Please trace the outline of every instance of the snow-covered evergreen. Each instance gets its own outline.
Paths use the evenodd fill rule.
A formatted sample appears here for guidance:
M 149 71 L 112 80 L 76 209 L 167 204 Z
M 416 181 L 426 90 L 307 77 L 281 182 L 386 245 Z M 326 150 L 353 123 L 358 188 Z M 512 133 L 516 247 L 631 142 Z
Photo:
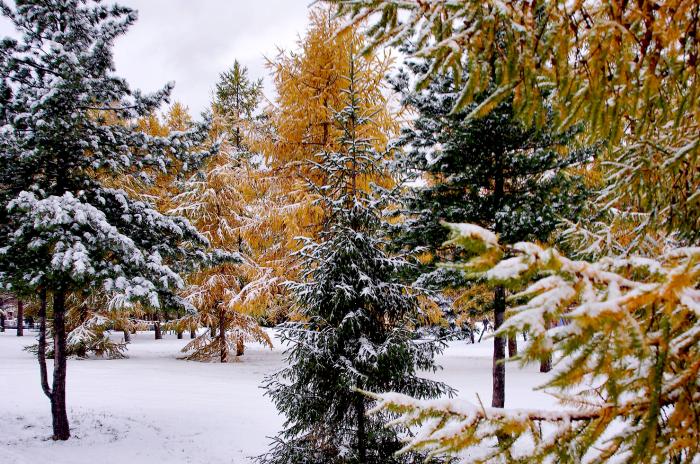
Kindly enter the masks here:
M 414 462 L 422 458 L 410 453 L 399 456 L 393 454 L 401 448 L 400 430 L 385 427 L 390 417 L 383 413 L 367 415 L 374 402 L 360 391 L 399 391 L 423 398 L 432 398 L 452 391 L 445 384 L 421 378 L 418 371 L 437 369 L 432 358 L 442 347 L 431 340 L 416 340 L 413 331 L 418 304 L 407 288 L 396 281 L 397 272 L 407 265 L 404 261 L 388 255 L 378 233 L 380 223 L 379 202 L 368 190 L 361 187 L 363 179 L 371 178 L 382 164 L 382 156 L 372 149 L 370 140 L 361 137 L 360 128 L 373 122 L 366 114 L 362 114 L 351 67 L 346 97 L 347 105 L 335 118 L 342 133 L 339 152 L 320 152 L 313 167 L 326 181 L 316 192 L 326 214 L 325 225 L 318 241 L 307 239 L 299 254 L 305 271 L 300 282 L 290 284 L 297 300 L 300 321 L 282 325 L 283 338 L 291 345 L 287 352 L 289 366 L 267 378 L 267 391 L 280 411 L 286 415 L 285 429 L 277 438 L 271 450 L 259 460 L 265 463 L 389 463 Z
M 163 215 L 146 202 L 133 200 L 124 190 L 111 188 L 116 179 L 130 176 L 147 177 L 143 171 L 155 169 L 166 172 L 176 167 L 184 172 L 196 167 L 210 152 L 200 147 L 207 133 L 202 126 L 158 138 L 136 130 L 136 119 L 153 111 L 169 98 L 171 84 L 150 96 L 131 90 L 125 80 L 115 76 L 111 48 L 115 39 L 126 32 L 136 19 L 134 10 L 93 0 L 18 1 L 15 9 L 0 3 L 3 15 L 11 21 L 19 35 L 19 39 L 5 38 L 0 45 L 0 283 L 1 287 L 16 294 L 41 295 L 45 312 L 47 298 L 52 299 L 55 363 L 52 390 L 43 375 L 44 390 L 51 399 L 54 416 L 54 439 L 68 439 L 69 433 L 65 407 L 65 316 L 67 296 L 103 293 L 110 295 L 112 308 L 138 301 L 148 306 L 190 309 L 190 305 L 176 293 L 184 284 L 179 272 L 211 258 L 206 251 L 209 242 L 185 219 Z M 40 339 L 40 359 L 44 348 Z

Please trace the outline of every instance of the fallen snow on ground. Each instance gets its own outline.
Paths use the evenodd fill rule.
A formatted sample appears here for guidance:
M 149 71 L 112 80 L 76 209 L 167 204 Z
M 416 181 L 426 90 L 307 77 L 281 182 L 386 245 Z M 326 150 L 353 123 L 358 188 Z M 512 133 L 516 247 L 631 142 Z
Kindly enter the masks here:
M 73 437 L 67 442 L 51 441 L 51 420 L 48 400 L 41 392 L 37 360 L 21 348 L 34 342 L 32 335 L 17 338 L 13 331 L 0 334 L 0 464 L 19 464 L 43 462 L 53 464 L 106 464 L 251 463 L 251 457 L 266 451 L 270 438 L 281 429 L 283 421 L 260 387 L 264 376 L 283 365 L 282 349 L 277 339 L 273 350 L 255 345 L 249 346 L 239 361 L 227 364 L 180 361 L 180 350 L 189 340 L 177 340 L 174 335 L 165 335 L 165 340 L 155 341 L 152 333 L 136 333 L 128 350 L 129 359 L 117 360 L 92 359 L 68 361 L 67 400 Z M 464 341 L 454 341 L 438 360 L 444 369 L 429 376 L 445 381 L 459 390 L 460 397 L 476 401 L 476 392 L 484 403 L 490 405 L 492 340 L 485 340 L 476 346 Z M 507 365 L 506 407 L 552 407 L 556 402 L 544 393 L 532 389 L 546 380 L 534 365 L 522 369 L 515 365 Z

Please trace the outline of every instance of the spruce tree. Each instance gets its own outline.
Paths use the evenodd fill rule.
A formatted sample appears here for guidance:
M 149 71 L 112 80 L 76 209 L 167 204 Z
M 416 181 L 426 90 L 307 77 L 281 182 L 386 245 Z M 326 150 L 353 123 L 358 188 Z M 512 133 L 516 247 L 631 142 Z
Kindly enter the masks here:
M 39 359 L 42 389 L 51 401 L 54 439 L 65 440 L 70 436 L 65 398 L 66 376 L 66 312 L 72 300 L 83 300 L 100 293 L 109 296 L 110 307 L 119 308 L 135 302 L 149 307 L 194 309 L 177 294 L 184 283 L 178 272 L 207 258 L 207 241 L 185 219 L 163 215 L 147 202 L 134 200 L 126 191 L 113 187 L 119 179 L 135 176 L 148 181 L 148 173 L 178 169 L 185 172 L 198 165 L 210 152 L 196 149 L 207 135 L 203 127 L 162 137 L 151 136 L 137 130 L 136 119 L 154 111 L 169 97 L 170 86 L 150 96 L 130 89 L 125 81 L 115 75 L 111 46 L 137 19 L 132 9 L 91 0 L 21 0 L 14 9 L 0 2 L 1 13 L 13 23 L 20 38 L 4 38 L 0 44 L 0 279 L 1 290 L 40 299 Z M 46 369 L 46 313 L 53 313 L 54 368 L 51 388 Z
M 262 79 L 253 82 L 248 76 L 248 69 L 235 60 L 233 66 L 228 70 L 220 74 L 219 81 L 216 85 L 215 96 L 213 104 L 214 110 L 223 117 L 230 135 L 232 146 L 238 150 L 243 149 L 243 124 L 252 118 L 262 96 Z
M 285 430 L 280 433 L 270 451 L 258 459 L 263 463 L 383 463 L 422 462 L 423 458 L 414 454 L 394 455 L 402 446 L 398 430 L 386 427 L 389 417 L 385 414 L 367 414 L 375 401 L 357 390 L 376 392 L 393 390 L 424 398 L 436 397 L 452 391 L 444 384 L 417 376 L 417 370 L 436 370 L 433 357 L 442 347 L 431 341 L 417 342 L 413 331 L 417 309 L 416 299 L 396 279 L 397 273 L 407 264 L 402 260 L 389 256 L 378 233 L 381 221 L 380 204 L 362 184 L 378 175 L 382 158 L 361 131 L 373 122 L 362 109 L 351 64 L 345 97 L 348 104 L 335 117 L 340 134 L 338 151 L 324 151 L 317 156 L 313 168 L 328 181 L 317 189 L 318 200 L 326 212 L 326 220 L 317 240 L 307 239 L 299 255 L 305 272 L 300 281 L 291 285 L 302 321 L 282 325 L 282 339 L 291 345 L 286 354 L 289 366 L 267 378 L 266 389 L 279 410 L 286 415 Z
M 483 119 L 470 118 L 468 114 L 491 94 L 480 95 L 479 101 L 459 112 L 453 112 L 460 91 L 451 73 L 437 75 L 424 90 L 415 90 L 412 85 L 415 78 L 428 72 L 431 62 L 424 60 L 409 60 L 406 67 L 390 80 L 394 89 L 402 94 L 402 104 L 416 112 L 416 118 L 410 126 L 403 128 L 396 144 L 403 149 L 396 160 L 399 172 L 413 179 L 420 178 L 422 182 L 412 184 L 402 202 L 403 223 L 396 227 L 394 245 L 409 250 L 423 249 L 429 251 L 418 276 L 421 284 L 441 288 L 468 284 L 453 272 L 435 267 L 438 262 L 460 261 L 470 253 L 445 243 L 450 232 L 441 225 L 441 221 L 474 223 L 497 233 L 503 243 L 513 243 L 524 240 L 548 241 L 561 220 L 576 218 L 585 194 L 581 180 L 566 169 L 593 156 L 593 149 L 570 149 L 576 129 L 557 134 L 550 130 L 529 129 L 517 119 L 508 100 L 498 105 Z M 505 399 L 505 368 L 502 361 L 505 357 L 505 340 L 501 337 L 494 337 L 493 406 L 503 407 Z M 497 329 L 503 321 L 506 305 L 505 288 L 497 285 L 493 292 L 494 325 Z

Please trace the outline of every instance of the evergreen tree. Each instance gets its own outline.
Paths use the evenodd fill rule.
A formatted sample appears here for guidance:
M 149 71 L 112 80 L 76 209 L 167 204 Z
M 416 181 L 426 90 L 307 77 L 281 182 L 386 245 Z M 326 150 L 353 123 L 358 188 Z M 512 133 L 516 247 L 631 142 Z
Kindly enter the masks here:
M 213 105 L 214 110 L 223 117 L 230 135 L 232 145 L 240 151 L 243 147 L 243 124 L 252 118 L 262 96 L 262 79 L 252 82 L 248 76 L 248 69 L 235 60 L 233 66 L 219 76 L 219 81 L 216 85 L 215 98 Z
M 420 462 L 423 458 L 414 454 L 394 455 L 402 447 L 398 430 L 385 427 L 389 417 L 385 414 L 366 415 L 374 402 L 357 389 L 374 392 L 394 390 L 429 399 L 452 391 L 445 384 L 417 377 L 417 370 L 435 370 L 434 356 L 442 347 L 430 341 L 417 342 L 413 331 L 417 309 L 416 299 L 394 277 L 407 263 L 386 254 L 384 242 L 377 236 L 380 223 L 379 204 L 364 185 L 364 180 L 379 175 L 382 156 L 373 149 L 370 140 L 360 136 L 362 127 L 373 123 L 361 109 L 351 60 L 348 89 L 344 93 L 348 105 L 335 116 L 339 132 L 338 151 L 323 151 L 317 156 L 314 168 L 327 182 L 317 189 L 318 200 L 326 213 L 326 222 L 317 240 L 308 239 L 300 254 L 304 271 L 301 281 L 291 285 L 303 320 L 282 326 L 282 338 L 292 345 L 287 352 L 289 366 L 267 378 L 267 393 L 287 418 L 285 426 L 270 452 L 260 458 L 262 463 L 377 463 Z
M 177 169 L 187 172 L 210 154 L 196 149 L 207 135 L 203 127 L 158 138 L 138 131 L 135 120 L 152 112 L 169 97 L 170 86 L 150 96 L 130 90 L 125 81 L 113 74 L 112 43 L 134 23 L 137 14 L 130 9 L 93 0 L 20 0 L 14 9 L 0 2 L 3 15 L 10 20 L 20 34 L 20 39 L 4 38 L 0 44 L 0 225 L 0 286 L 13 294 L 37 296 L 40 302 L 39 359 L 42 389 L 51 401 L 54 439 L 67 440 L 70 434 L 65 399 L 66 359 L 66 313 L 70 298 L 86 299 L 95 294 L 108 294 L 112 309 L 136 302 L 155 308 L 193 309 L 177 292 L 185 283 L 178 272 L 207 258 L 207 240 L 183 218 L 162 215 L 149 202 L 133 200 L 126 191 L 112 186 L 125 177 L 148 177 L 149 172 Z M 46 368 L 46 315 L 50 310 L 53 315 L 54 363 L 53 382 L 50 388 Z
M 409 189 L 403 200 L 402 211 L 405 221 L 397 227 L 395 241 L 397 245 L 410 250 L 423 249 L 429 253 L 424 254 L 421 285 L 452 286 L 463 284 L 458 273 L 436 268 L 436 262 L 460 261 L 466 253 L 451 245 L 443 245 L 448 239 L 448 230 L 441 225 L 441 221 L 474 223 L 498 233 L 502 243 L 513 243 L 524 240 L 548 241 L 561 218 L 574 219 L 580 209 L 585 191 L 581 180 L 566 169 L 593 156 L 592 149 L 568 150 L 575 133 L 574 129 L 558 134 L 546 129 L 529 129 L 516 119 L 509 101 L 501 103 L 482 119 L 470 119 L 468 113 L 489 95 L 480 96 L 480 101 L 460 112 L 452 111 L 460 94 L 452 74 L 437 75 L 424 90 L 413 90 L 412 83 L 416 77 L 428 72 L 431 62 L 424 60 L 408 60 L 406 69 L 401 70 L 391 81 L 395 89 L 402 94 L 402 103 L 418 114 L 414 122 L 403 129 L 396 145 L 404 149 L 398 156 L 397 163 L 402 175 L 420 179 L 420 184 Z M 494 374 L 493 405 L 502 407 L 505 400 L 504 375 L 505 339 L 494 337 Z M 497 329 L 503 321 L 505 310 L 505 288 L 496 286 L 493 293 L 494 325 Z

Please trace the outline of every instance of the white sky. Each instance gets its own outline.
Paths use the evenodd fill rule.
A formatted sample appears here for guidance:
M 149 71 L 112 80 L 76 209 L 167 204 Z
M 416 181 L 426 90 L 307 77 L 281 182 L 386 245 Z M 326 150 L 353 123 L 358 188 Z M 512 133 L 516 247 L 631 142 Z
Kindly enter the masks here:
M 309 0 L 106 0 L 107 3 L 117 3 L 139 10 L 139 19 L 127 34 L 117 39 L 114 51 L 117 74 L 127 79 L 133 89 L 140 89 L 146 92 L 155 91 L 171 80 L 176 83 L 172 99 L 188 106 L 195 117 L 208 106 L 216 82 L 220 73 L 228 69 L 236 58 L 248 68 L 251 79 L 264 78 L 266 82 L 266 95 L 272 94 L 264 57 L 275 57 L 278 47 L 288 50 L 295 47 L 297 38 L 306 31 Z M 11 32 L 10 23 L 3 19 L 0 23 L 0 37 Z
M 309 0 L 117 0 L 121 4 L 139 11 L 139 19 L 126 35 L 118 39 L 114 50 L 117 73 L 128 80 L 132 87 L 148 91 L 156 90 L 169 81 L 175 81 L 173 99 L 188 105 L 194 117 L 207 107 L 219 74 L 229 68 L 235 59 L 248 67 L 250 77 L 266 79 L 266 94 L 272 94 L 264 57 L 275 57 L 278 48 L 289 49 L 295 47 L 297 38 L 306 30 Z

